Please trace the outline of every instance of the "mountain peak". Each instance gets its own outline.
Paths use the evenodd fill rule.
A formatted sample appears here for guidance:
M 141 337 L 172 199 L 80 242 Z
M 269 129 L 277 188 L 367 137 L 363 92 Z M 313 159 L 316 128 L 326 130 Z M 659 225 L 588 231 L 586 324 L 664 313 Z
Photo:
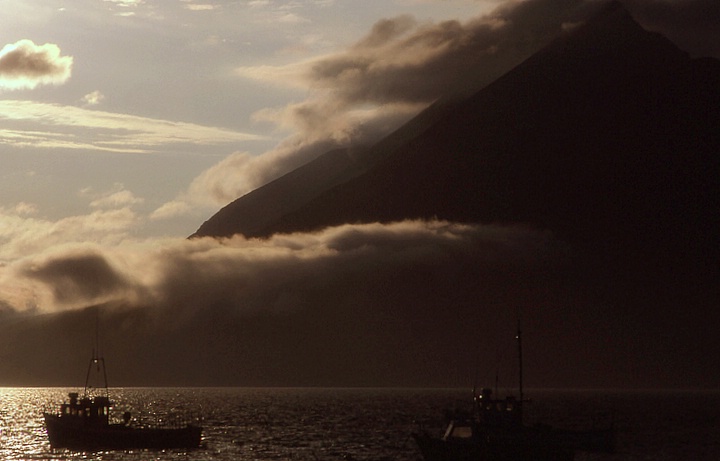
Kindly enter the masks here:
M 383 145 L 383 150 L 370 155 L 376 163 L 361 168 L 344 163 L 328 183 L 311 183 L 318 173 L 298 179 L 292 187 L 300 191 L 313 189 L 312 194 L 245 235 L 266 236 L 276 232 L 306 231 L 349 222 L 392 221 L 413 218 L 437 218 L 463 222 L 523 223 L 552 230 L 567 239 L 578 241 L 597 238 L 598 227 L 618 228 L 614 221 L 637 223 L 656 213 L 670 213 L 670 202 L 658 203 L 659 198 L 672 193 L 671 187 L 691 187 L 685 180 L 676 178 L 676 166 L 707 162 L 718 149 L 715 131 L 719 118 L 717 66 L 696 67 L 688 56 L 661 35 L 644 30 L 618 1 L 606 4 L 585 23 L 572 27 L 552 43 L 480 91 L 443 109 L 434 106 L 432 118 L 423 113 L 400 130 L 413 134 Z M 196 235 L 228 235 L 250 228 L 225 212 L 220 226 L 211 226 L 215 216 Z M 709 145 L 697 148 L 700 138 Z M 649 192 L 657 185 L 659 196 Z M 694 189 L 684 195 L 693 196 L 699 192 Z
M 560 323 L 586 309 L 595 323 L 600 317 L 616 323 L 619 332 L 643 332 L 614 350 L 621 359 L 631 350 L 642 350 L 661 333 L 665 337 L 704 326 L 706 315 L 686 317 L 685 311 L 714 312 L 717 301 L 720 221 L 718 215 L 720 156 L 720 63 L 716 60 L 692 60 L 660 35 L 645 31 L 618 4 L 611 4 L 478 92 L 423 113 L 400 129 L 404 135 L 380 142 L 375 162 L 321 190 L 312 180 L 319 175 L 297 176 L 296 189 L 267 189 L 282 192 L 276 199 L 313 188 L 317 194 L 246 235 L 265 237 L 277 233 L 309 231 L 349 223 L 388 222 L 410 219 L 436 219 L 478 225 L 493 224 L 493 229 L 512 227 L 541 231 L 552 243 L 547 256 L 555 265 L 534 282 L 549 292 L 545 312 L 557 310 Z M 435 308 L 453 310 L 454 291 L 470 307 L 482 302 L 485 280 L 472 278 L 443 293 L 452 294 L 431 310 L 418 310 L 408 301 L 407 318 L 435 322 Z M 463 273 L 487 255 L 477 253 L 456 264 L 454 275 Z M 223 232 L 227 235 L 241 228 L 231 215 L 222 217 Z M 397 277 L 384 283 L 383 297 L 395 298 Z M 516 272 L 507 281 L 506 291 L 523 290 Z M 452 329 L 446 338 L 457 338 L 459 329 Z M 257 201 L 258 209 L 268 209 L 265 202 Z M 417 282 L 435 284 L 435 278 Z M 411 270 L 402 276 L 415 277 Z

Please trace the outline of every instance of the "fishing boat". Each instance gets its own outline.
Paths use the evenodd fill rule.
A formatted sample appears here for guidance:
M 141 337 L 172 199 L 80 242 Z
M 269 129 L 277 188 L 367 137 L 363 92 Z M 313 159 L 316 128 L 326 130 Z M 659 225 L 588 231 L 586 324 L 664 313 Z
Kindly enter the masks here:
M 574 459 L 576 451 L 597 452 L 614 452 L 614 430 L 611 424 L 602 428 L 592 428 L 584 430 L 560 429 L 545 424 L 525 425 L 523 415 L 524 400 L 522 377 L 522 336 L 519 326 L 516 337 L 518 346 L 519 374 L 519 397 L 510 395 L 502 399 L 494 398 L 491 389 L 485 388 L 478 394 L 473 388 L 473 410 L 468 412 L 456 412 L 450 416 L 449 421 L 442 435 L 436 436 L 424 431 L 412 434 L 425 461 L 570 461 Z
M 89 364 L 83 396 L 76 392 L 69 393 L 69 400 L 61 404 L 58 412 L 44 412 L 44 416 L 49 442 L 53 449 L 59 448 L 86 452 L 112 450 L 143 449 L 192 449 L 200 446 L 202 428 L 191 420 L 177 421 L 171 425 L 135 426 L 131 423 L 132 417 L 131 412 L 124 412 L 121 421 L 113 423 L 112 414 L 114 402 L 110 399 L 104 358 L 98 355 L 96 346 Z M 91 371 L 94 367 L 103 382 L 102 386 L 90 386 Z

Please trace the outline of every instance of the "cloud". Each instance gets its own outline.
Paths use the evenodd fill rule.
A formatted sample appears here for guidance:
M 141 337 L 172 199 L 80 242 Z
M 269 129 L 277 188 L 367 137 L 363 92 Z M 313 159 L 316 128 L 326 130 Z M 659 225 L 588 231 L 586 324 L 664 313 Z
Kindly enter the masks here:
M 151 213 L 150 219 L 155 220 L 159 220 L 170 219 L 176 217 L 186 216 L 194 211 L 194 209 L 191 204 L 193 201 L 186 198 L 178 198 L 178 199 L 165 203 Z
M 123 189 L 121 184 L 116 185 L 116 190 L 104 194 L 92 201 L 89 205 L 93 208 L 110 209 L 114 209 L 126 207 L 130 207 L 134 205 L 142 204 L 145 200 L 135 196 L 131 191 Z
M 276 148 L 261 155 L 254 156 L 246 152 L 235 152 L 201 173 L 193 180 L 188 188 L 173 200 L 164 204 L 153 213 L 153 218 L 162 219 L 194 213 L 211 211 L 259 187 L 325 152 L 365 140 L 388 135 L 419 110 L 413 105 L 391 104 L 376 108 L 348 111 L 345 116 L 328 120 L 322 114 L 325 101 L 308 101 L 290 106 L 279 112 L 263 111 L 257 114 L 258 120 L 269 117 L 284 125 L 304 124 L 304 134 L 291 136 L 280 143 Z M 332 126 L 332 133 L 325 131 Z
M 55 221 L 42 217 L 38 208 L 35 204 L 24 202 L 8 207 L 0 207 L 0 264 L 22 258 L 32 254 L 40 254 L 49 248 L 70 246 L 89 243 L 114 246 L 131 239 L 132 233 L 144 224 L 144 218 L 131 209 L 144 203 L 144 199 L 135 195 L 121 183 L 116 183 L 106 191 L 96 191 L 91 188 L 85 188 L 79 192 L 79 196 L 88 200 L 91 211 L 87 214 L 66 217 Z
M 409 271 L 428 270 L 440 277 L 449 277 L 472 266 L 472 271 L 524 266 L 534 270 L 532 262 L 539 264 L 554 243 L 550 235 L 520 228 L 493 226 L 472 226 L 439 222 L 410 221 L 391 224 L 345 225 L 310 234 L 277 235 L 265 241 L 236 237 L 220 241 L 212 239 L 150 241 L 112 246 L 78 243 L 37 253 L 0 268 L 4 286 L 23 287 L 23 293 L 33 293 L 31 298 L 49 310 L 77 308 L 112 301 L 128 306 L 152 307 L 178 313 L 203 309 L 228 309 L 239 314 L 307 308 L 310 297 L 321 296 L 329 300 L 345 297 L 364 297 L 362 285 L 370 280 L 382 281 L 384 277 Z M 3 301 L 21 311 L 29 300 L 9 299 Z
M 73 61 L 72 57 L 60 55 L 60 49 L 57 45 L 48 43 L 41 45 L 37 45 L 30 40 L 25 39 L 12 44 L 5 45 L 0 52 L 0 88 L 13 90 L 22 89 L 32 89 L 40 85 L 58 85 L 64 83 L 70 78 Z
M 184 6 L 184 8 L 189 10 L 192 11 L 209 11 L 214 10 L 218 8 L 216 5 L 208 4 L 189 4 Z
M 31 203 L 24 202 L 20 202 L 11 209 L 10 212 L 16 214 L 20 216 L 27 216 L 31 215 L 36 214 L 38 210 L 36 205 Z M 0 206 L 0 214 L 4 211 Z
M 103 0 L 103 1 L 112 5 L 116 5 L 122 8 L 134 8 L 144 4 L 146 0 Z M 135 13 L 130 12 L 121 14 L 123 16 L 131 16 Z
M 154 220 L 160 220 L 189 215 L 195 212 L 200 208 L 211 210 L 220 204 L 230 201 L 238 191 L 248 191 L 262 184 L 252 179 L 252 175 L 254 175 L 264 167 L 271 168 L 275 165 L 271 160 L 271 156 L 253 156 L 245 152 L 235 152 L 207 170 L 193 180 L 187 191 L 181 194 L 173 200 L 165 203 L 152 212 L 150 218 Z
M 0 208 L 0 263 L 17 260 L 32 254 L 40 254 L 48 248 L 70 245 L 87 242 L 95 242 L 99 244 L 115 245 L 129 238 L 131 231 L 140 224 L 140 219 L 136 213 L 126 206 L 114 209 L 98 209 L 86 215 L 77 215 L 53 221 L 37 217 L 33 207 L 20 204 L 10 209 Z
M 82 99 L 83 103 L 89 106 L 93 106 L 97 105 L 104 100 L 105 96 L 98 90 L 92 92 L 85 95 Z
M 41 148 L 60 148 L 117 152 L 150 153 L 163 146 L 180 144 L 205 145 L 213 145 L 237 143 L 262 139 L 261 136 L 234 131 L 222 128 L 122 114 L 92 110 L 77 107 L 18 100 L 0 101 L 0 118 L 4 123 L 4 128 L 0 130 L 0 144 L 24 147 L 30 146 Z
M 557 285 L 555 266 L 563 261 L 563 249 L 549 234 L 516 227 L 462 225 L 438 221 L 409 221 L 389 224 L 343 225 L 318 232 L 278 235 L 266 240 L 236 238 L 224 239 L 166 239 L 108 245 L 83 242 L 45 249 L 0 267 L 0 316 L 28 318 L 28 334 L 0 335 L 16 351 L 29 351 L 32 372 L 48 369 L 36 366 L 37 336 L 56 346 L 59 355 L 74 357 L 86 350 L 67 345 L 67 337 L 86 347 L 85 335 L 59 325 L 88 325 L 85 313 L 67 313 L 99 305 L 106 326 L 103 342 L 114 349 L 114 382 L 130 385 L 166 384 L 183 385 L 269 385 L 391 383 L 375 380 L 390 363 L 405 364 L 399 377 L 416 367 L 417 353 L 428 359 L 421 362 L 448 365 L 447 356 L 466 364 L 466 356 L 475 357 L 475 348 L 462 347 L 462 359 L 452 338 L 475 336 L 480 326 L 514 311 L 515 301 L 531 298 L 536 311 Z M 227 381 L 232 375 L 220 362 L 238 363 L 243 375 Z M 58 376 L 76 377 L 56 368 L 44 382 L 58 383 Z M 343 377 L 362 369 L 362 381 L 346 382 Z M 495 326 L 478 334 L 492 344 Z M 14 378 L 13 372 L 4 367 L 6 380 Z M 210 367 L 225 372 L 208 374 L 203 371 Z M 273 364 L 269 369 L 261 363 L 266 360 Z
M 562 32 L 562 24 L 584 18 L 589 10 L 588 3 L 578 0 L 534 0 L 497 7 L 493 12 L 464 21 L 450 20 L 437 23 L 421 22 L 410 16 L 404 15 L 378 21 L 369 33 L 346 50 L 299 63 L 282 66 L 241 67 L 237 69 L 237 74 L 249 78 L 270 79 L 279 84 L 297 85 L 298 81 L 315 90 L 329 90 L 334 99 L 342 101 L 337 106 L 374 103 L 383 104 L 396 102 L 409 103 L 428 103 L 468 86 L 468 80 L 472 79 L 470 86 L 476 89 L 486 84 L 541 47 Z
M 294 24 L 311 22 L 310 20 L 299 15 L 288 12 L 280 14 L 276 17 L 276 21 L 279 23 Z
M 225 158 L 193 180 L 187 191 L 181 194 L 174 200 L 163 204 L 151 214 L 151 219 L 166 219 L 186 215 L 201 207 L 213 208 L 218 204 L 229 201 L 238 189 L 250 191 L 255 183 L 248 184 L 249 177 L 248 172 L 252 174 L 262 168 L 257 164 L 268 160 L 269 156 L 261 156 L 255 157 L 245 152 L 236 152 Z M 272 167 L 273 163 L 269 161 L 268 167 Z
M 115 293 L 122 292 L 126 286 L 121 275 L 108 263 L 107 259 L 95 251 L 88 249 L 73 248 L 59 256 L 51 254 L 44 259 L 40 258 L 35 259 L 32 264 L 22 265 L 18 275 L 37 282 L 47 287 L 54 301 L 60 305 L 72 305 L 76 300 L 93 299 L 100 302 L 112 297 Z

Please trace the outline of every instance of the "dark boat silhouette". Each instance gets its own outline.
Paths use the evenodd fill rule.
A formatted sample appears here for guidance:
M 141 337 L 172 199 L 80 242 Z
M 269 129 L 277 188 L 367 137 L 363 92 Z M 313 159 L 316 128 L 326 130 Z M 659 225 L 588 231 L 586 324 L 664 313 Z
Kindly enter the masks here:
M 43 412 L 49 441 L 52 448 L 62 448 L 77 451 L 121 450 L 126 449 L 191 449 L 200 447 L 202 428 L 189 420 L 170 425 L 134 427 L 131 423 L 132 415 L 128 412 L 123 413 L 122 422 L 111 422 L 111 411 L 115 402 L 110 400 L 104 358 L 97 355 L 97 345 L 88 367 L 84 391 L 81 398 L 77 392 L 69 393 L 69 401 L 62 403 L 56 413 Z M 94 388 L 89 385 L 91 372 L 95 366 L 103 381 L 103 386 Z
M 434 436 L 425 431 L 412 434 L 420 450 L 425 461 L 573 461 L 576 451 L 597 452 L 610 453 L 614 451 L 615 438 L 614 429 L 611 424 L 606 427 L 583 430 L 559 429 L 545 424 L 525 425 L 523 418 L 523 407 L 525 403 L 522 380 L 522 350 L 521 331 L 518 326 L 517 337 L 519 367 L 519 399 L 511 395 L 503 399 L 493 398 L 491 389 L 483 389 L 479 395 L 473 390 L 473 412 L 456 412 L 450 416 L 449 421 L 442 436 Z

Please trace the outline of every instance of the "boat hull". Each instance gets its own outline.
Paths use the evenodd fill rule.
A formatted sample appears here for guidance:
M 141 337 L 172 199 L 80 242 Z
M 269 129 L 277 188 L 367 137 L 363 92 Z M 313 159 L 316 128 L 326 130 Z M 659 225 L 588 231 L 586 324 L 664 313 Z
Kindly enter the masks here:
M 62 448 L 79 451 L 119 450 L 126 449 L 169 449 L 173 448 L 190 449 L 199 447 L 201 439 L 201 427 L 190 425 L 179 428 L 134 428 L 122 425 L 100 425 L 78 424 L 74 421 L 65 421 L 60 416 L 46 413 L 44 416 L 50 444 L 52 448 Z

